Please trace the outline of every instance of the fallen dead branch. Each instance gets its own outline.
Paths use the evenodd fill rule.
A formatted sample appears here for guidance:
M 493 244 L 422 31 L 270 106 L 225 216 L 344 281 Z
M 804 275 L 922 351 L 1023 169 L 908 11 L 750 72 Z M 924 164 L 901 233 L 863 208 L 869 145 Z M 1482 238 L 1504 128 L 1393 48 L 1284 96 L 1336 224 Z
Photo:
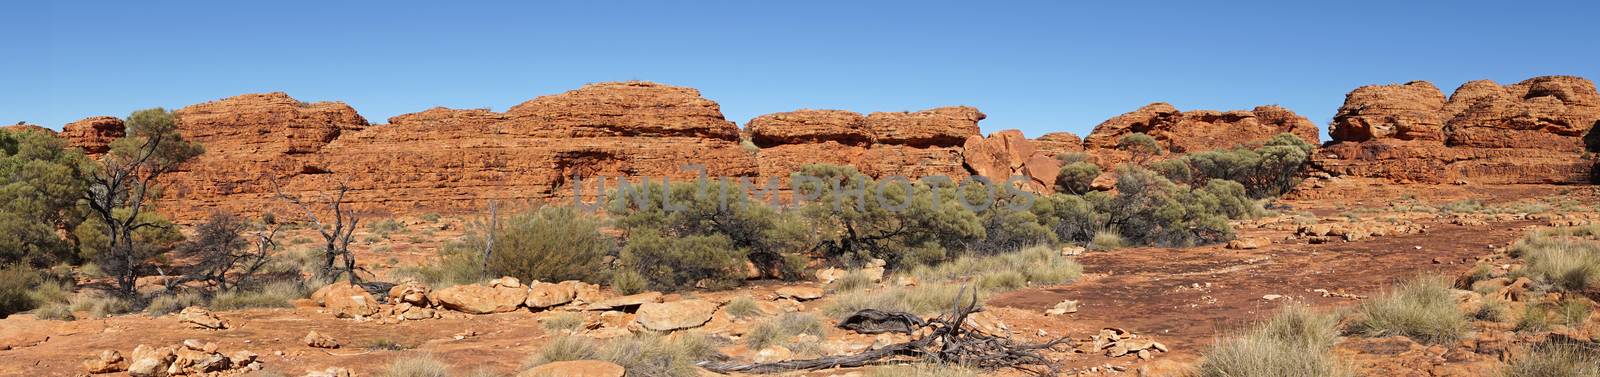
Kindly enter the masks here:
M 967 323 L 968 315 L 978 310 L 976 292 L 967 301 L 964 287 L 951 311 L 926 321 L 917 321 L 912 332 L 912 340 L 854 354 L 775 362 L 742 364 L 718 361 L 710 361 L 699 363 L 704 369 L 720 373 L 771 373 L 911 362 L 964 365 L 985 369 L 1013 368 L 1041 376 L 1055 375 L 1059 373 L 1056 363 L 1039 353 L 1058 345 L 1070 345 L 1071 339 L 1061 337 L 1042 343 L 1033 344 L 1014 341 L 1008 336 L 999 336 L 987 333 Z M 909 313 L 874 311 L 864 315 L 879 318 L 917 318 Z M 903 325 L 909 321 L 895 321 Z M 861 312 L 851 318 L 861 317 Z

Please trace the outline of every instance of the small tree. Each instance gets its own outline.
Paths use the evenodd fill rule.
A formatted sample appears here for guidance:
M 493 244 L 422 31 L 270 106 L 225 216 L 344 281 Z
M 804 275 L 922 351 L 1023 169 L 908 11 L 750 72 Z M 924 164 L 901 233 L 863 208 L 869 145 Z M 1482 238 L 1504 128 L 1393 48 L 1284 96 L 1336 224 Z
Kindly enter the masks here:
M 1132 162 L 1137 165 L 1143 165 L 1155 156 L 1162 154 L 1162 149 L 1158 142 L 1148 134 L 1140 133 L 1133 133 L 1122 136 L 1117 143 L 1116 148 L 1131 154 Z
M 170 287 L 185 281 L 199 280 L 210 282 L 221 291 L 244 283 L 268 262 L 270 253 L 276 244 L 274 239 L 279 226 L 270 214 L 264 217 L 255 230 L 246 235 L 246 230 L 253 225 L 237 215 L 224 212 L 217 212 L 195 228 L 195 237 L 180 250 L 184 254 L 196 260 L 193 271 L 183 279 L 168 282 Z
M 1055 186 L 1056 192 L 1077 195 L 1082 195 L 1092 191 L 1092 183 L 1101 173 L 1100 169 L 1097 165 L 1087 162 L 1074 162 L 1062 166 L 1056 179 Z
M 348 280 L 352 283 L 358 282 L 356 258 L 349 246 L 353 239 L 353 234 L 360 220 L 360 216 L 345 203 L 345 197 L 350 189 L 346 181 L 340 181 L 335 188 L 333 194 L 325 196 L 323 201 L 332 215 L 331 223 L 324 222 L 301 198 L 284 193 L 275 178 L 271 178 L 277 196 L 299 208 L 306 218 L 319 233 L 324 242 L 322 267 L 318 276 L 334 282 L 342 275 L 348 275 Z M 342 260 L 342 267 L 335 264 L 337 260 Z
M 954 187 L 933 187 L 920 183 L 880 183 L 850 167 L 818 164 L 804 166 L 792 179 L 797 182 L 803 178 L 812 182 L 795 184 L 796 194 L 816 198 L 800 207 L 800 213 L 812 223 L 820 240 L 813 249 L 834 263 L 847 264 L 864 262 L 868 258 L 884 259 L 892 266 L 913 265 L 942 260 L 948 257 L 947 250 L 962 250 L 971 240 L 984 238 L 984 228 L 976 213 L 954 199 L 959 194 Z M 973 200 L 974 205 L 986 204 L 984 199 Z
M 176 119 L 172 113 L 159 108 L 134 112 L 126 121 L 126 137 L 113 141 L 110 151 L 89 174 L 89 184 L 83 197 L 99 224 L 104 235 L 105 249 L 98 255 L 101 268 L 112 274 L 122 294 L 134 294 L 136 281 L 150 255 L 146 251 L 158 250 L 136 244 L 135 234 L 147 228 L 163 228 L 170 229 L 170 225 L 149 211 L 148 202 L 160 195 L 159 177 L 204 152 L 198 144 L 184 141 L 177 131 Z
M 25 131 L 17 132 L 0 129 L 0 265 L 23 264 L 35 267 L 43 267 L 62 262 L 76 262 L 73 244 L 59 235 L 58 229 L 75 229 L 83 220 L 84 213 L 77 208 L 77 202 L 83 195 L 87 184 L 83 178 L 83 170 L 90 165 L 80 152 L 67 147 L 63 139 L 41 132 Z

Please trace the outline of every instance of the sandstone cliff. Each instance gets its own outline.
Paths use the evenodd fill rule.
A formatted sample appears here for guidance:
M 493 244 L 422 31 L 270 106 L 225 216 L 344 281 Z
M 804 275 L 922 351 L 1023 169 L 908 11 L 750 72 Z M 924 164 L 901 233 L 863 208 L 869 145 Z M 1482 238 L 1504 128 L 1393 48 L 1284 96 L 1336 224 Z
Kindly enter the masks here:
M 1490 184 L 1541 183 L 1574 183 L 1590 181 L 1596 158 L 1586 153 L 1584 137 L 1592 132 L 1600 118 L 1600 97 L 1593 83 L 1580 77 L 1549 76 L 1530 79 L 1505 87 L 1489 81 L 1473 81 L 1460 86 L 1447 100 L 1435 86 L 1426 82 L 1361 87 L 1350 93 L 1331 125 L 1332 142 L 1314 156 L 1315 167 L 1333 174 L 1432 183 L 1464 182 Z
M 1166 103 L 1156 102 L 1100 123 L 1084 140 L 1084 147 L 1104 169 L 1126 161 L 1128 156 L 1115 148 L 1122 136 L 1134 133 L 1144 133 L 1154 138 L 1169 157 L 1178 154 L 1236 147 L 1248 147 L 1260 145 L 1278 134 L 1289 133 L 1297 136 L 1312 144 L 1318 143 L 1320 130 L 1311 121 L 1287 109 L 1276 106 L 1259 106 L 1249 111 L 1240 110 L 1226 111 L 1205 110 L 1181 111 Z

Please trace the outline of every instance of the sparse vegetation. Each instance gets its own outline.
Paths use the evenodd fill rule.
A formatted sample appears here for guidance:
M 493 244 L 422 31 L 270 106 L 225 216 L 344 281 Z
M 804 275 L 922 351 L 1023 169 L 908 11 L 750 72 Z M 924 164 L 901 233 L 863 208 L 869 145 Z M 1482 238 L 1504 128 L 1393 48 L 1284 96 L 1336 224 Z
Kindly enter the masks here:
M 570 332 L 578 329 L 582 327 L 586 321 L 584 316 L 580 313 L 574 312 L 563 312 L 541 319 L 541 324 L 545 330 L 555 332 Z
M 873 377 L 978 377 L 978 371 L 968 367 L 925 363 L 916 363 L 903 365 L 883 366 L 872 368 L 867 375 Z
M 1455 297 L 1448 279 L 1436 276 L 1421 276 L 1399 285 L 1383 296 L 1367 300 L 1358 309 L 1358 317 L 1352 325 L 1352 331 L 1369 336 L 1403 335 L 1422 342 L 1439 344 L 1457 340 L 1469 330 L 1467 318 L 1456 305 Z
M 1199 187 L 1214 179 L 1228 180 L 1242 184 L 1251 198 L 1263 198 L 1279 196 L 1294 188 L 1300 181 L 1305 166 L 1309 161 L 1314 146 L 1293 134 L 1278 134 L 1258 149 L 1240 148 L 1189 153 L 1181 157 L 1152 164 L 1152 168 L 1173 181 Z
M 397 359 L 384 369 L 380 376 L 385 377 L 447 377 L 451 375 L 450 371 L 452 368 L 448 365 L 430 356 L 424 355 Z
M 797 313 L 785 313 L 772 320 L 758 324 L 749 331 L 744 339 L 749 349 L 758 350 L 777 345 L 782 345 L 791 349 L 800 348 L 791 346 L 796 335 L 804 334 L 814 336 L 821 339 L 824 335 L 822 323 L 815 317 L 809 314 Z
M 1331 314 L 1317 313 L 1303 307 L 1288 307 L 1268 321 L 1240 336 L 1223 340 L 1206 352 L 1203 359 L 1197 368 L 1197 375 L 1204 377 L 1319 377 L 1352 375 L 1347 368 L 1335 359 L 1329 351 L 1337 337 L 1337 317 Z
M 1502 376 L 1509 377 L 1595 377 L 1600 376 L 1600 351 L 1593 345 L 1586 345 L 1572 342 L 1554 341 L 1536 345 L 1514 357 L 1502 372 Z
M 729 315 L 739 319 L 756 317 L 764 314 L 755 300 L 752 299 L 748 296 L 739 296 L 730 300 L 724 305 L 723 310 Z
M 1526 271 L 1534 278 L 1568 291 L 1580 291 L 1594 287 L 1600 287 L 1600 242 L 1594 241 L 1591 228 L 1564 228 L 1533 233 L 1516 242 L 1509 251 L 1514 255 L 1526 261 Z
M 607 361 L 623 366 L 630 376 L 673 377 L 690 377 L 698 375 L 699 369 L 694 363 L 716 353 L 713 341 L 706 336 L 694 333 L 681 333 L 666 336 L 640 333 L 630 337 L 609 340 L 603 345 L 598 345 L 594 342 L 581 337 L 565 336 L 556 338 L 529 361 L 529 367 L 560 361 L 595 359 Z

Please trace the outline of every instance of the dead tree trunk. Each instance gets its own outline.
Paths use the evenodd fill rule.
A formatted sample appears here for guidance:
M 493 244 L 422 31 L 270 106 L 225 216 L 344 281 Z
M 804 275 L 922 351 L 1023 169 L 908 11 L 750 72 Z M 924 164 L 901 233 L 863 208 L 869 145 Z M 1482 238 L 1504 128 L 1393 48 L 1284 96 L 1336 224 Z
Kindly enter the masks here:
M 333 195 L 325 197 L 326 205 L 332 214 L 332 223 L 324 223 L 309 206 L 298 197 L 285 194 L 274 177 L 269 176 L 273 182 L 274 189 L 278 197 L 298 207 L 304 214 L 306 218 L 316 229 L 324 241 L 323 264 L 319 276 L 335 282 L 342 275 L 348 275 L 348 282 L 359 283 L 355 256 L 348 247 L 353 240 L 353 234 L 360 220 L 360 216 L 346 206 L 345 197 L 350 189 L 346 181 L 342 179 L 336 187 Z M 344 260 L 342 268 L 335 262 L 340 259 Z

